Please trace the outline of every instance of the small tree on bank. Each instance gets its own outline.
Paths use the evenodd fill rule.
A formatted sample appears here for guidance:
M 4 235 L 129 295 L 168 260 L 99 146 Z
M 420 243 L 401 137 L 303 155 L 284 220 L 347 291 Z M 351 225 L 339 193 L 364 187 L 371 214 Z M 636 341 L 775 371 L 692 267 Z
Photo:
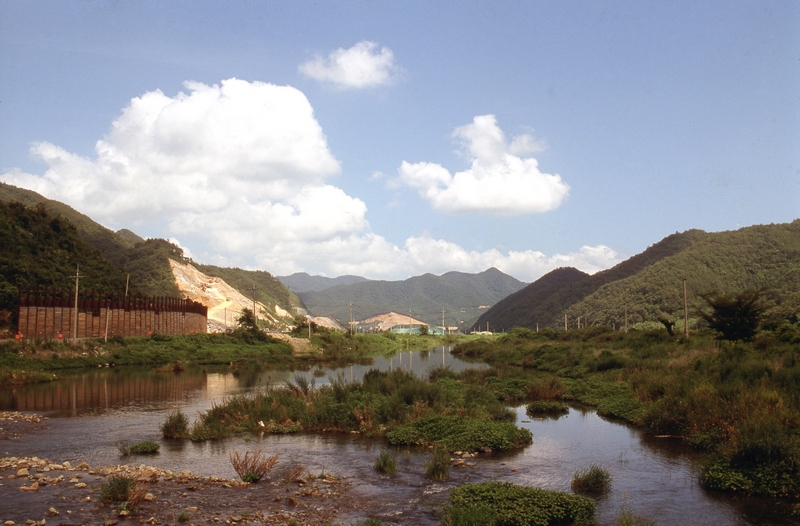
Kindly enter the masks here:
M 762 300 L 763 289 L 751 289 L 734 294 L 705 294 L 701 296 L 711 311 L 699 311 L 699 315 L 708 323 L 711 328 L 719 333 L 718 339 L 730 341 L 752 341 L 759 327 L 764 312 L 766 308 Z
M 245 308 L 241 311 L 240 315 L 236 320 L 239 325 L 239 328 L 243 329 L 247 331 L 253 332 L 258 330 L 256 317 L 254 313 L 251 309 Z

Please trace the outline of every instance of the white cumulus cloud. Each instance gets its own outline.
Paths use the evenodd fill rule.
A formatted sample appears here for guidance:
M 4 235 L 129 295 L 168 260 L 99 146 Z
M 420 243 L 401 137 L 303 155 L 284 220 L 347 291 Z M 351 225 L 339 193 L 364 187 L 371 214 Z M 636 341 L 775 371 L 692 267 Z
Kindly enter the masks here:
M 381 46 L 374 42 L 368 41 L 362 41 L 347 49 L 339 48 L 329 53 L 327 58 L 318 55 L 300 65 L 299 70 L 302 74 L 316 80 L 332 84 L 339 88 L 369 88 L 387 84 L 392 81 L 397 70 L 394 60 L 394 54 L 389 48 Z
M 7 183 L 32 189 L 67 203 L 105 224 L 121 226 L 167 226 L 163 237 L 178 236 L 188 244 L 191 239 L 208 241 L 210 251 L 237 250 L 244 254 L 258 252 L 258 246 L 280 239 L 312 241 L 367 229 L 365 203 L 324 182 L 326 178 L 340 173 L 340 164 L 329 151 L 327 141 L 304 94 L 295 88 L 229 78 L 214 86 L 186 81 L 184 91 L 171 98 L 158 90 L 134 98 L 113 123 L 107 136 L 96 142 L 94 159 L 83 158 L 47 142 L 33 143 L 30 152 L 48 166 L 42 176 L 14 170 L 0 176 Z
M 435 208 L 448 212 L 481 212 L 499 215 L 517 215 L 547 212 L 558 207 L 568 195 L 570 188 L 559 175 L 540 172 L 537 159 L 524 156 L 542 149 L 542 145 L 528 134 L 520 135 L 508 143 L 494 115 L 475 116 L 473 123 L 454 129 L 453 136 L 461 141 L 464 153 L 471 162 L 470 168 L 454 174 L 439 164 L 424 162 L 410 163 L 404 160 L 398 170 L 398 177 L 392 180 L 393 186 L 405 186 L 414 189 Z
M 130 228 L 141 235 L 171 239 L 198 261 L 266 270 L 277 275 L 303 271 L 330 275 L 355 274 L 377 279 L 399 279 L 428 272 L 441 273 L 449 271 L 480 272 L 492 266 L 523 280 L 532 281 L 558 266 L 573 266 L 589 272 L 611 267 L 620 257 L 607 247 L 585 247 L 571 254 L 548 256 L 536 251 L 470 251 L 453 242 L 424 236 L 410 237 L 400 247 L 370 229 L 366 204 L 328 182 L 341 172 L 340 164 L 329 150 L 326 138 L 305 95 L 295 88 L 228 78 L 216 86 L 187 81 L 184 91 L 170 97 L 157 89 L 132 99 L 113 123 L 108 134 L 96 143 L 94 157 L 82 157 L 48 142 L 32 143 L 31 153 L 47 165 L 42 175 L 14 169 L 0 175 L 1 181 L 35 191 L 68 204 L 111 228 Z M 510 155 L 498 128 L 493 139 L 469 125 L 455 132 L 465 140 L 471 156 L 501 160 Z M 410 171 L 408 181 L 439 181 L 446 185 L 450 176 L 441 166 L 430 164 L 423 170 Z M 536 144 L 523 138 L 513 148 L 529 151 Z

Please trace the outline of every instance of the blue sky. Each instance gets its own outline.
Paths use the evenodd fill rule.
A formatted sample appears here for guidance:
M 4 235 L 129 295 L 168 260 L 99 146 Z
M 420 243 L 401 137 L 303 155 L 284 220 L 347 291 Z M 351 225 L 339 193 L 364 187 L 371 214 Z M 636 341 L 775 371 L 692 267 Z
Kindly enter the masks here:
M 0 0 L 0 180 L 65 202 L 111 228 L 175 240 L 200 262 L 262 269 L 280 275 L 300 271 L 331 276 L 353 273 L 375 279 L 402 279 L 427 272 L 479 272 L 491 266 L 529 282 L 558 266 L 575 266 L 589 272 L 607 268 L 675 232 L 695 228 L 718 232 L 761 223 L 788 222 L 800 216 L 800 2 L 279 2 L 37 2 Z

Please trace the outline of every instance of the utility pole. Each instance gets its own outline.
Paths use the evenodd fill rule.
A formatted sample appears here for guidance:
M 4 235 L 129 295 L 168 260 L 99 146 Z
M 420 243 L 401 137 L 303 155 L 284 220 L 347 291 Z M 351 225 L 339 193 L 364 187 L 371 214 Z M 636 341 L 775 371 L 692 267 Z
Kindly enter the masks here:
M 77 336 L 78 314 L 78 303 L 79 281 L 80 276 L 79 269 L 79 263 L 76 267 L 75 284 L 74 314 L 73 319 L 73 344 L 77 344 Z
M 354 329 L 353 331 L 354 326 L 353 313 L 353 303 L 351 302 L 349 303 L 350 311 L 350 334 L 353 335 Z
M 443 307 L 442 312 L 442 326 L 443 336 L 444 334 L 446 329 L 445 326 L 445 311 Z
M 685 277 L 683 279 L 683 288 L 684 310 L 684 333 L 686 338 L 690 337 L 689 336 L 688 315 L 687 287 L 687 281 Z
M 568 331 L 568 320 L 567 313 L 564 313 L 564 328 L 565 332 Z
M 255 327 L 257 329 L 257 324 L 256 303 L 256 299 L 255 292 L 260 289 L 255 285 L 254 284 L 249 290 L 251 290 L 253 295 L 253 311 Z
M 129 286 L 129 282 L 130 274 L 127 274 L 126 277 L 126 285 L 125 294 L 125 298 L 127 298 L 128 294 Z

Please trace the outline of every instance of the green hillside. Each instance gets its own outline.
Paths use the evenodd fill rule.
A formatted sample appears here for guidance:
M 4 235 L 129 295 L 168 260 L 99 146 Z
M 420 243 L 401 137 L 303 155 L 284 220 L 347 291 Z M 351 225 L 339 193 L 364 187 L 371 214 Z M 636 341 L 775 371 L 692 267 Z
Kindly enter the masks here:
M 18 202 L 14 203 L 0 203 L 0 282 L 0 321 L 5 337 L 15 322 L 18 287 L 48 287 L 68 291 L 74 289 L 76 268 L 80 266 L 80 289 L 110 292 L 124 292 L 126 278 L 124 273 L 106 260 L 98 250 L 88 245 L 79 235 L 76 227 L 61 217 L 50 213 L 43 204 L 30 208 Z
M 770 301 L 785 313 L 796 312 L 800 303 L 800 219 L 788 224 L 750 226 L 736 231 L 715 233 L 693 230 L 670 235 L 641 253 L 607 270 L 576 280 L 556 280 L 549 274 L 498 304 L 482 315 L 475 327 L 484 327 L 487 322 L 496 329 L 548 327 L 562 329 L 566 312 L 570 327 L 575 327 L 578 316 L 583 324 L 623 326 L 627 309 L 628 323 L 657 322 L 661 318 L 683 320 L 683 277 L 687 279 L 690 314 L 705 304 L 699 296 L 706 293 L 734 293 L 747 289 L 760 288 L 767 289 Z
M 331 316 L 340 320 L 349 320 L 351 301 L 353 305 L 353 317 L 358 320 L 392 311 L 409 315 L 433 325 L 441 325 L 443 308 L 445 312 L 445 324 L 456 327 L 463 320 L 466 325 L 477 318 L 484 309 L 523 287 L 524 283 L 495 269 L 491 268 L 479 274 L 452 272 L 439 276 L 427 274 L 402 281 L 369 281 L 347 285 L 340 285 L 316 292 L 312 291 L 298 294 L 314 316 Z
M 733 293 L 748 289 L 765 289 L 770 302 L 786 317 L 798 312 L 800 305 L 800 219 L 788 224 L 758 225 L 732 231 L 709 234 L 700 237 L 687 249 L 658 261 L 627 278 L 609 283 L 566 310 L 569 317 L 587 316 L 590 324 L 619 324 L 624 322 L 624 311 L 627 306 L 629 323 L 655 321 L 662 317 L 683 320 L 683 294 L 682 279 L 686 278 L 690 317 L 694 317 L 694 312 L 705 305 L 700 295 L 710 293 Z
M 534 286 L 536 282 L 528 287 L 527 292 L 521 291 L 514 300 L 503 304 L 502 308 L 509 315 L 501 315 L 493 308 L 483 314 L 474 327 L 485 327 L 487 322 L 493 327 L 501 330 L 516 327 L 523 327 L 535 329 L 537 324 L 541 327 L 563 327 L 563 317 L 566 310 L 607 284 L 633 275 L 660 260 L 680 252 L 690 246 L 698 239 L 707 234 L 701 230 L 691 230 L 686 232 L 670 235 L 641 253 L 628 259 L 612 268 L 578 280 L 569 279 L 561 286 Z
M 526 326 L 528 319 L 544 305 L 559 291 L 571 291 L 575 284 L 589 277 L 589 275 L 571 267 L 555 269 L 533 283 L 501 300 L 488 311 L 484 313 L 470 329 L 475 330 L 488 330 L 502 331 L 517 326 Z M 537 321 L 533 321 L 533 325 L 531 328 L 535 329 Z M 538 322 L 544 327 L 544 322 Z
M 181 296 L 169 264 L 169 259 L 185 262 L 183 251 L 180 247 L 163 239 L 144 239 L 126 228 L 116 232 L 104 227 L 87 216 L 60 202 L 46 198 L 35 192 L 0 183 L 0 203 L 19 202 L 29 207 L 40 206 L 51 215 L 58 216 L 74 226 L 79 238 L 87 245 L 95 249 L 123 275 L 129 274 L 132 290 L 150 296 Z M 269 305 L 278 305 L 283 309 L 291 311 L 293 305 L 302 305 L 301 301 L 281 283 L 267 272 L 225 268 L 208 265 L 200 265 L 192 262 L 201 272 L 222 278 L 245 295 L 250 296 L 252 285 L 258 287 L 257 300 Z M 0 249 L 0 254 L 5 254 L 4 249 Z

